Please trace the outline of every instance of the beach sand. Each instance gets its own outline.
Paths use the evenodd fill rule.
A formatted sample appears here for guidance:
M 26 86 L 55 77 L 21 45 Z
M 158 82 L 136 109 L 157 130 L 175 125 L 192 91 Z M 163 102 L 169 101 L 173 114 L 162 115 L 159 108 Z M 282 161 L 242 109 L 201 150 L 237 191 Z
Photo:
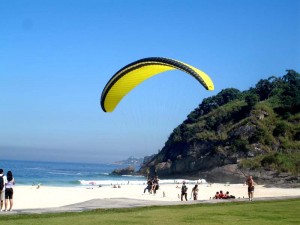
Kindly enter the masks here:
M 84 187 L 55 187 L 41 186 L 38 190 L 36 186 L 20 186 L 16 185 L 14 188 L 14 203 L 13 210 L 40 209 L 59 207 L 80 203 L 96 199 L 125 199 L 132 199 L 148 201 L 155 201 L 160 202 L 164 201 L 173 202 L 180 202 L 179 198 L 181 189 L 180 190 L 181 184 L 161 184 L 159 189 L 156 194 L 143 193 L 145 186 L 143 185 L 133 185 L 129 184 L 127 185 L 123 185 L 119 188 L 114 188 L 111 186 L 104 186 L 100 187 L 96 186 Z M 208 200 L 214 196 L 216 192 L 221 190 L 224 192 L 228 191 L 237 198 L 247 198 L 247 187 L 242 184 L 219 184 L 215 183 L 210 185 L 206 184 L 199 184 L 199 200 Z M 281 188 L 266 188 L 261 185 L 255 186 L 254 198 L 267 197 L 296 196 L 300 196 L 300 188 L 295 189 Z M 191 191 L 195 184 L 188 184 L 188 200 L 192 202 L 191 195 Z

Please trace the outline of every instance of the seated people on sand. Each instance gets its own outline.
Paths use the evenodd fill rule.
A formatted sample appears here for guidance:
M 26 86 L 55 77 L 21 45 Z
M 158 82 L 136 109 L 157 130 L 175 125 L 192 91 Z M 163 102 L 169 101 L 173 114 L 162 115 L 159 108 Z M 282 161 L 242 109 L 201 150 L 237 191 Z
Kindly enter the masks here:
M 229 194 L 228 190 L 225 195 L 224 193 L 224 199 L 235 199 L 235 196 Z
M 228 199 L 229 197 L 229 192 L 227 191 L 224 195 L 223 199 Z
M 219 199 L 223 199 L 224 198 L 224 194 L 222 190 L 220 190 L 219 197 Z
M 215 197 L 214 195 L 213 199 L 235 199 L 235 196 L 231 195 L 230 195 L 228 191 L 224 194 L 222 190 L 220 192 L 216 192 Z
M 219 192 L 216 192 L 215 197 L 214 195 L 213 199 L 220 199 Z

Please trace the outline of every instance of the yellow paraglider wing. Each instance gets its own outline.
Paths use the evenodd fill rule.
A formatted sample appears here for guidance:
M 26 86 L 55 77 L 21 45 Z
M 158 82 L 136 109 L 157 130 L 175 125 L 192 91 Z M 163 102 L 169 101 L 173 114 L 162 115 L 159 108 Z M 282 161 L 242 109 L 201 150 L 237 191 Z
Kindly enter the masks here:
M 138 85 L 147 79 L 160 73 L 170 70 L 178 69 L 183 71 L 191 75 L 195 78 L 208 90 L 214 90 L 214 86 L 212 81 L 208 75 L 198 69 L 187 64 L 176 60 L 166 58 L 156 57 L 150 57 L 152 58 L 147 58 L 136 61 L 124 67 L 115 74 L 108 82 L 103 90 L 101 97 L 101 106 L 104 112 L 112 112 L 124 96 L 127 94 Z

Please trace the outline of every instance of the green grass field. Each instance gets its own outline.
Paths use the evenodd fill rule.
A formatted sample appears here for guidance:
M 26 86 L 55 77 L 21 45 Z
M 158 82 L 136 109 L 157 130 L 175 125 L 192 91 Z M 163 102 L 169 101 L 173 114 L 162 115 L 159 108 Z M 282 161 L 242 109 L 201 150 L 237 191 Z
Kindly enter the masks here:
M 168 206 L 142 207 L 142 208 L 96 210 L 83 212 L 70 213 L 40 214 L 38 215 L 34 214 L 0 215 L 1 224 L 6 225 L 18 224 L 27 225 L 33 225 L 37 224 L 48 225 L 55 225 L 62 224 L 66 225 L 99 224 L 113 225 L 136 224 L 148 225 L 151 224 L 156 225 L 161 224 L 166 225 L 199 224 L 211 225 L 216 224 L 245 225 L 249 224 L 253 225 L 300 224 L 300 199 L 292 199 L 294 200 L 271 201 L 247 202 L 241 202 L 237 203 L 231 202 L 215 204 L 207 204 Z

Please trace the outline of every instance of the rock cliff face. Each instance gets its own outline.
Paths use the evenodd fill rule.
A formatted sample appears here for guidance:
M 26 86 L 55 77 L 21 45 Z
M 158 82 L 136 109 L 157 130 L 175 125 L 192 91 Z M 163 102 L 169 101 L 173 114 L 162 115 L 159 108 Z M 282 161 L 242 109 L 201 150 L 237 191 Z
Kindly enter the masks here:
M 125 168 L 117 169 L 113 170 L 111 174 L 118 175 L 134 175 L 135 173 L 135 168 L 133 166 L 129 166 Z
M 300 186 L 299 174 L 300 166 L 300 115 L 299 111 L 300 95 L 295 97 L 299 104 L 287 106 L 283 100 L 287 98 L 278 88 L 283 81 L 278 77 L 275 84 L 275 79 L 267 83 L 272 87 L 266 95 L 264 87 L 259 87 L 267 80 L 262 80 L 253 88 L 248 91 L 242 92 L 235 89 L 225 89 L 217 95 L 204 100 L 187 118 L 181 125 L 174 129 L 161 151 L 153 157 L 145 160 L 139 172 L 144 174 L 155 173 L 162 177 L 204 178 L 209 182 L 243 182 L 246 176 L 252 174 L 260 183 L 293 186 Z M 292 167 L 284 166 L 288 157 L 296 166 Z M 297 87 L 300 91 L 300 76 L 296 72 Z
M 144 162 L 139 172 L 147 175 L 147 171 L 151 173 L 155 173 L 161 177 L 184 178 L 198 179 L 203 178 L 210 182 L 226 182 L 239 183 L 245 181 L 245 177 L 251 175 L 255 177 L 257 182 L 265 184 L 286 187 L 300 187 L 300 179 L 299 172 L 295 174 L 288 172 L 279 172 L 275 169 L 271 169 L 267 170 L 261 167 L 254 169 L 241 167 L 239 162 L 244 159 L 249 159 L 268 154 L 270 148 L 277 149 L 280 147 L 280 143 L 272 143 L 272 146 L 266 146 L 258 142 L 252 143 L 245 150 L 243 145 L 239 146 L 241 151 L 232 151 L 233 147 L 232 143 L 236 140 L 251 139 L 257 130 L 259 126 L 250 125 L 237 127 L 231 131 L 227 141 L 203 141 L 188 143 L 177 143 L 173 145 L 166 145 L 159 154 L 158 154 L 149 161 Z
M 259 128 L 259 124 L 255 120 L 255 113 L 245 118 L 251 122 L 244 125 L 239 123 L 230 125 L 227 129 L 225 141 L 222 138 L 210 140 L 199 140 L 174 142 L 169 139 L 162 151 L 158 154 L 152 160 L 144 163 L 140 171 L 143 172 L 147 167 L 151 172 L 155 172 L 161 176 L 181 176 L 198 177 L 202 175 L 209 181 L 214 182 L 223 180 L 230 181 L 241 181 L 245 179 L 244 176 L 245 176 L 237 166 L 238 160 L 249 157 L 254 157 L 258 155 L 267 153 L 268 146 L 264 146 L 257 142 L 252 143 L 246 146 L 245 142 L 253 137 Z M 221 128 L 217 128 L 216 133 L 220 132 Z M 226 125 L 225 123 L 222 125 L 223 129 Z M 237 147 L 236 142 L 240 142 Z M 185 126 L 181 125 L 179 129 Z

